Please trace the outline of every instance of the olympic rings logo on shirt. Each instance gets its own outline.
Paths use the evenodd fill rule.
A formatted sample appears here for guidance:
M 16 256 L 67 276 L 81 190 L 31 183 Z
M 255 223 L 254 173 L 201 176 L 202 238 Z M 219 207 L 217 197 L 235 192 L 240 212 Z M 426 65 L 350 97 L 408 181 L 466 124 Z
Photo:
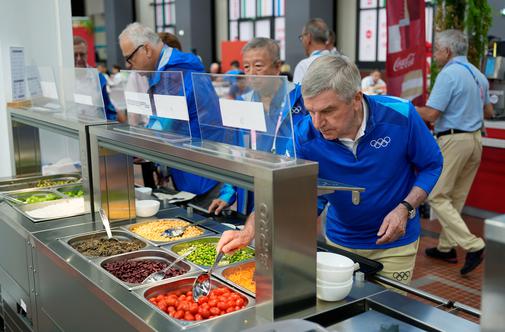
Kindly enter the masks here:
M 389 136 L 385 136 L 387 137 L 375 139 L 371 141 L 370 142 L 370 146 L 371 146 L 377 149 L 386 147 L 391 141 L 391 139 Z
M 302 111 L 302 107 L 298 105 L 298 106 L 293 107 L 291 110 L 291 111 L 293 114 L 297 114 L 301 112 Z

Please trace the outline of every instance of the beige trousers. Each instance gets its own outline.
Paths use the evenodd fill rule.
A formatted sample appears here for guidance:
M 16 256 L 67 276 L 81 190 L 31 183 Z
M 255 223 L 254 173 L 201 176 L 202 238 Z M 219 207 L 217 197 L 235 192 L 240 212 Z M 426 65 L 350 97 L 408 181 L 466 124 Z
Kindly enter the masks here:
M 470 232 L 466 224 L 460 215 L 479 166 L 482 153 L 482 140 L 480 131 L 472 133 L 462 133 L 442 136 L 437 139 L 440 148 L 444 158 L 442 173 L 436 185 L 429 196 L 429 203 L 436 214 L 442 227 L 437 247 L 439 251 L 447 252 L 458 245 L 470 253 L 481 249 L 485 246 L 484 241 Z
M 419 244 L 419 239 L 409 244 L 395 248 L 383 249 L 353 249 L 341 246 L 332 242 L 332 241 L 326 238 L 327 243 L 332 246 L 336 247 L 379 262 L 383 264 L 383 270 L 377 273 L 381 275 L 405 284 L 409 284 L 413 275 L 414 267 Z

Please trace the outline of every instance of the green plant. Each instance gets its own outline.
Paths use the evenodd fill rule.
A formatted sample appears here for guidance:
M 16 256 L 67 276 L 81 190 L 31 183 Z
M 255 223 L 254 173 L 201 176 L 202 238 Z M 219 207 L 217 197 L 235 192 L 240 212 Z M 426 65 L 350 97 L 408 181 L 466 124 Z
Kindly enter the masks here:
M 468 55 L 469 61 L 479 68 L 481 60 L 487 45 L 487 33 L 491 25 L 492 21 L 491 7 L 489 5 L 487 0 L 469 0 L 465 1 L 459 0 L 436 0 L 435 33 L 441 31 L 449 29 L 456 29 L 466 31 L 469 38 L 469 48 Z M 438 73 L 440 69 L 433 60 L 431 66 L 431 82 L 430 86 L 433 86 Z

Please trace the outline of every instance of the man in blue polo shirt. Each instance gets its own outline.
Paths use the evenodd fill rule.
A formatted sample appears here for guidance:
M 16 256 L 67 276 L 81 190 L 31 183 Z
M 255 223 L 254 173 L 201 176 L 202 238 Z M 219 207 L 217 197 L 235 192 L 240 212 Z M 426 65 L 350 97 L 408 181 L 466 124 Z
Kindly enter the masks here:
M 435 133 L 444 157 L 444 167 L 439 181 L 429 197 L 429 202 L 442 226 L 437 247 L 426 249 L 426 256 L 457 264 L 456 246 L 460 246 L 467 251 L 465 263 L 460 272 L 463 276 L 472 271 L 482 262 L 485 245 L 483 239 L 472 234 L 469 230 L 460 214 L 479 166 L 482 153 L 481 129 L 484 115 L 491 118 L 493 111 L 489 98 L 489 85 L 484 75 L 467 60 L 468 40 L 464 33 L 458 30 L 447 30 L 437 34 L 435 44 L 434 59 L 442 69 L 438 75 L 426 106 L 417 109 L 424 120 L 435 123 Z
M 195 72 L 204 72 L 203 64 L 196 56 L 190 53 L 185 53 L 164 44 L 156 33 L 149 28 L 138 23 L 132 23 L 125 28 L 119 37 L 120 46 L 124 56 L 127 68 L 140 71 L 180 71 L 183 75 L 185 94 L 189 113 L 191 136 L 196 139 L 200 139 L 200 131 L 191 74 Z M 171 169 L 171 174 L 176 190 L 189 192 L 199 195 L 207 194 L 217 186 L 219 182 L 175 169 Z M 148 93 L 153 94 L 158 93 L 162 94 L 167 92 L 175 86 L 179 90 L 180 84 L 173 84 L 165 79 L 174 76 L 166 75 L 153 75 L 149 81 Z M 162 130 L 171 125 L 170 119 L 151 117 L 148 127 Z
M 327 241 L 333 245 L 380 262 L 385 266 L 380 274 L 404 283 L 409 283 L 414 268 L 420 233 L 420 222 L 416 211 L 436 183 L 442 168 L 442 155 L 432 136 L 410 102 L 394 97 L 362 95 L 359 69 L 345 57 L 326 55 L 318 58 L 311 65 L 302 83 L 302 90 L 305 106 L 310 115 L 299 122 L 295 131 L 295 148 L 299 158 L 317 161 L 319 165 L 319 177 L 345 183 L 349 183 L 366 188 L 359 205 L 355 206 L 350 202 L 348 193 L 338 191 L 320 198 L 318 202 L 318 214 L 328 205 L 326 228 Z M 242 245 L 254 237 L 254 221 L 251 217 L 243 231 L 224 233 L 218 245 L 225 253 Z
M 250 135 L 250 130 L 244 130 L 240 133 L 251 137 L 247 140 L 239 139 L 239 145 L 255 150 L 293 156 L 292 147 L 288 148 L 287 142 L 292 135 L 292 128 L 289 115 L 291 113 L 293 126 L 307 114 L 303 102 L 300 85 L 272 78 L 260 78 L 251 84 L 254 88 L 244 94 L 237 96 L 236 100 L 263 102 L 264 108 L 270 110 L 265 113 L 267 126 L 273 127 L 267 129 L 268 135 L 257 133 Z M 242 52 L 244 69 L 246 75 L 279 76 L 281 66 L 279 45 L 276 41 L 269 38 L 258 37 L 251 40 L 243 47 Z M 207 211 L 219 214 L 223 208 L 233 204 L 237 199 L 237 211 L 242 214 L 247 215 L 253 211 L 254 199 L 253 193 L 227 184 L 221 188 L 220 197 L 213 201 Z M 285 94 L 289 93 L 289 104 Z M 245 141 L 249 142 L 246 146 Z

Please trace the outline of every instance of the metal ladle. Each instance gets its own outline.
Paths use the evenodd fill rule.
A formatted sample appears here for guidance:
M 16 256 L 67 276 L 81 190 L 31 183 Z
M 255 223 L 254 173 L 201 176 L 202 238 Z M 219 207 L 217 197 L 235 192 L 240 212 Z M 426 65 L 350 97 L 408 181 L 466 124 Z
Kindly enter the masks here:
M 166 229 L 161 235 L 163 236 L 172 237 L 177 237 L 183 235 L 185 231 L 188 227 L 195 226 L 205 222 L 208 219 L 202 219 L 202 220 L 192 223 L 187 224 L 189 225 L 181 226 L 173 228 Z
M 109 239 L 113 239 L 111 230 L 109 220 L 105 212 L 101 207 L 99 210 L 99 214 L 102 222 L 106 230 L 106 231 L 108 238 Z M 117 241 L 117 239 L 114 239 L 115 240 Z
M 191 249 L 179 257 L 166 267 L 163 269 L 157 272 L 155 272 L 151 274 L 143 280 L 141 284 L 145 284 L 162 280 L 166 277 L 165 276 L 166 272 L 172 267 L 179 262 L 184 259 L 196 249 L 196 247 L 189 248 Z
M 194 282 L 192 292 L 194 301 L 198 303 L 198 299 L 202 296 L 207 296 L 211 289 L 211 275 L 213 271 L 220 261 L 224 255 L 224 252 L 219 252 L 216 257 L 213 266 L 206 272 L 201 273 L 203 274 L 198 275 Z

